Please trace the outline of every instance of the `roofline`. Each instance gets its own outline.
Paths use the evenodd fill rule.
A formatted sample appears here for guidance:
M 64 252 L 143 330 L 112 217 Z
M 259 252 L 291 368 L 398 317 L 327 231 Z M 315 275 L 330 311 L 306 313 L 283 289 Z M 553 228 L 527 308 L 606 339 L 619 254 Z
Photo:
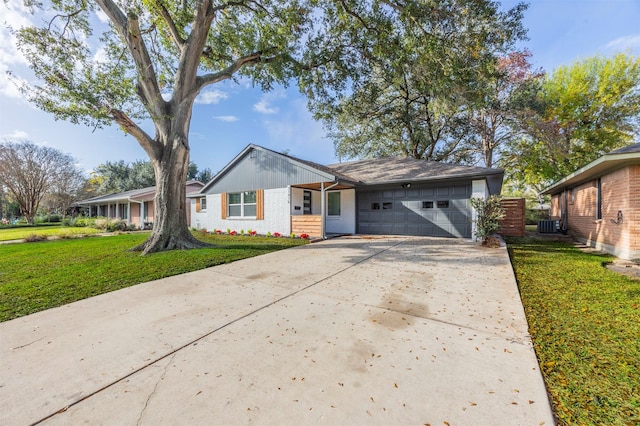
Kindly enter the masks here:
M 576 185 L 601 175 L 614 169 L 622 167 L 626 165 L 635 164 L 636 162 L 640 163 L 640 152 L 631 152 L 629 153 L 611 153 L 605 154 L 592 162 L 570 174 L 541 191 L 540 194 L 547 195 L 555 193 L 567 187 Z
M 500 175 L 504 175 L 504 170 L 500 169 L 494 169 L 485 173 L 478 172 L 474 172 L 452 175 L 440 175 L 421 178 L 398 179 L 383 181 L 376 181 L 358 182 L 356 186 L 367 186 L 384 185 L 411 182 L 425 182 L 447 180 L 457 180 L 479 178 L 485 178 L 489 176 Z
M 102 201 L 111 202 L 126 200 L 126 201 L 139 203 L 146 200 L 138 200 L 138 198 L 154 194 L 155 196 L 156 186 L 152 186 L 133 190 L 125 191 L 98 196 L 88 199 L 75 202 L 74 204 L 83 205 L 95 204 Z M 190 180 L 185 182 L 185 186 L 197 184 L 204 186 L 203 183 L 197 180 Z M 131 195 L 119 197 L 114 197 L 120 194 L 133 192 L 140 191 L 134 195 Z M 115 198 L 108 198 L 113 197 Z
M 272 153 L 306 170 L 319 174 L 333 182 L 337 180 L 337 176 L 329 174 L 323 171 L 313 167 L 300 161 L 294 157 L 282 154 L 255 144 L 249 144 L 238 154 L 204 186 L 200 189 L 199 193 L 204 193 L 238 163 L 252 149 L 268 153 Z

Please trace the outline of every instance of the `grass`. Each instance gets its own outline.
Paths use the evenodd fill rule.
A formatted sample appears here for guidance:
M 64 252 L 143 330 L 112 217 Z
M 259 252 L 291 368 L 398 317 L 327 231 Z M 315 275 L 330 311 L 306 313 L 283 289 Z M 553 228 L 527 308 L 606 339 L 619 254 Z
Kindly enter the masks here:
M 507 242 L 537 355 L 559 425 L 590 425 L 594 424 L 623 425 L 640 424 L 640 282 L 608 270 L 603 266 L 613 259 L 608 256 L 583 252 L 566 243 L 537 241 L 525 238 L 510 238 Z
M 29 237 L 33 235 L 50 237 L 53 236 L 68 237 L 78 235 L 85 235 L 103 232 L 97 229 L 86 227 L 67 227 L 60 225 L 47 225 L 43 226 L 36 226 L 8 228 L 0 229 L 0 241 L 21 240 Z
M 0 246 L 0 321 L 5 321 L 86 298 L 148 281 L 192 271 L 306 243 L 305 240 L 285 238 L 247 237 L 236 237 L 194 234 L 197 238 L 220 246 L 215 248 L 164 252 L 145 256 L 127 250 L 144 241 L 148 234 L 135 233 L 113 236 L 14 244 Z

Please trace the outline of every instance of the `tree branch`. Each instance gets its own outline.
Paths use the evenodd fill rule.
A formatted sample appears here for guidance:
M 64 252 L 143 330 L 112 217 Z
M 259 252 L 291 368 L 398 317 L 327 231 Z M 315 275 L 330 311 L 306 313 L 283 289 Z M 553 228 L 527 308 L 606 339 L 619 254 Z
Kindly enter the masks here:
M 176 45 L 177 49 L 181 51 L 184 47 L 185 41 L 181 36 L 175 23 L 165 6 L 160 2 L 155 1 L 157 6 L 159 7 L 160 14 L 167 25 L 168 26 L 171 37 Z
M 232 64 L 220 71 L 208 74 L 198 77 L 198 90 L 207 85 L 215 83 L 223 80 L 230 79 L 233 75 L 235 73 L 244 66 L 255 64 L 261 62 L 265 62 L 267 63 L 275 59 L 273 58 L 264 58 L 261 56 L 265 53 L 261 51 L 257 51 L 239 58 L 235 60 Z
M 156 159 L 160 157 L 161 153 L 161 146 L 134 122 L 129 117 L 126 113 L 120 110 L 112 108 L 109 111 L 110 116 L 123 128 L 123 130 L 135 137 L 139 143 L 147 153 L 151 159 Z
M 162 98 L 155 70 L 150 56 L 141 34 L 138 18 L 135 14 L 129 13 L 128 17 L 123 13 L 113 0 L 95 0 L 110 19 L 116 30 L 124 39 L 130 51 L 138 72 L 138 92 L 144 105 L 152 116 L 160 117 L 164 115 L 164 108 L 165 102 Z

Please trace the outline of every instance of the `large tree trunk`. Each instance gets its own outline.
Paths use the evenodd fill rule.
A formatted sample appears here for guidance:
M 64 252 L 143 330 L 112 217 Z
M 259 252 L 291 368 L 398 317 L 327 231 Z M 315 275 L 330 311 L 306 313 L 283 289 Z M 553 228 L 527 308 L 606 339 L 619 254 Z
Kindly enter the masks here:
M 145 254 L 175 249 L 191 249 L 211 246 L 195 238 L 188 229 L 187 216 L 190 212 L 186 203 L 186 190 L 185 185 L 189 160 L 189 152 L 187 141 L 178 136 L 172 135 L 169 143 L 165 144 L 165 148 L 159 158 L 152 158 L 156 179 L 156 192 L 154 206 L 153 230 L 149 238 L 142 244 L 132 249 L 134 251 L 141 251 Z

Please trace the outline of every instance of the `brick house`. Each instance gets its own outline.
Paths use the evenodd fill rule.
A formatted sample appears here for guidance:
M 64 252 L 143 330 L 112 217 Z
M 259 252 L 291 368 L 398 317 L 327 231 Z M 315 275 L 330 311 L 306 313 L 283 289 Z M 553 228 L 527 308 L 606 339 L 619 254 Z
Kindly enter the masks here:
M 125 221 L 129 225 L 134 225 L 141 229 L 149 226 L 153 223 L 154 213 L 155 185 L 152 187 L 143 188 L 123 192 L 100 196 L 89 199 L 76 202 L 75 206 L 81 208 L 88 217 L 105 217 L 111 219 L 117 219 Z M 205 184 L 195 180 L 192 180 L 185 183 L 187 193 L 200 190 Z M 187 199 L 187 223 L 190 224 L 189 204 L 190 200 Z
M 551 195 L 551 213 L 552 219 L 560 220 L 562 230 L 568 232 L 574 239 L 623 259 L 640 259 L 640 142 L 608 153 L 559 181 L 543 191 L 542 194 Z

